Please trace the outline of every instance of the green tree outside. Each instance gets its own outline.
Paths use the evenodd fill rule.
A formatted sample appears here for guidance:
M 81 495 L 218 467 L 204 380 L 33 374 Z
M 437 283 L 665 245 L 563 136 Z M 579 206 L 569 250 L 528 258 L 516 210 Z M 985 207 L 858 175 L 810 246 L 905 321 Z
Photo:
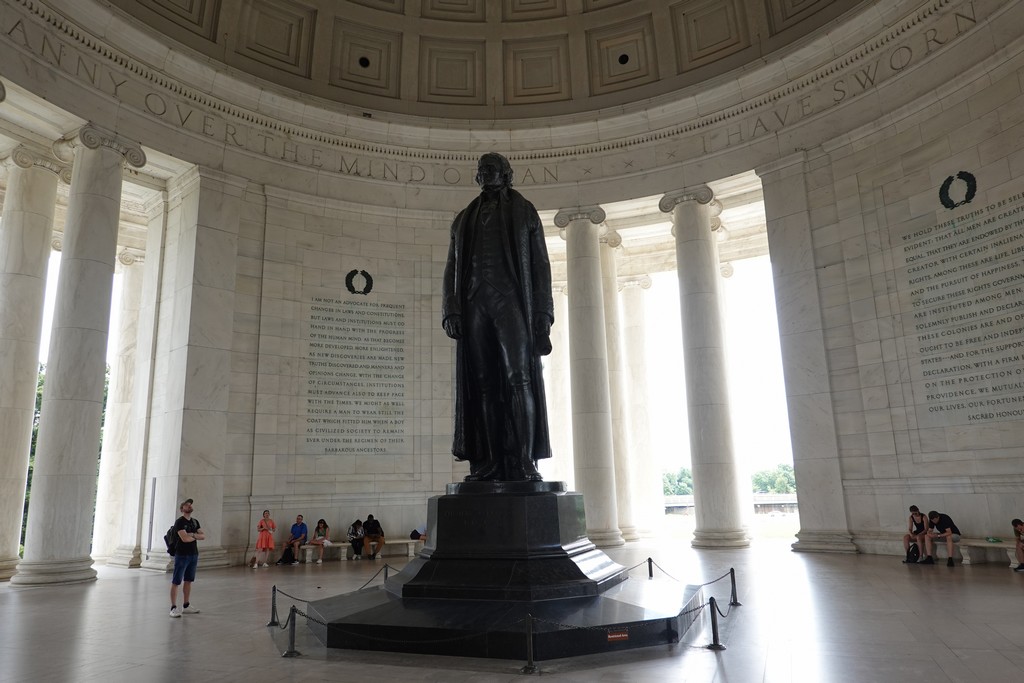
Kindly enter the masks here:
M 677 472 L 673 473 L 669 472 L 663 474 L 663 491 L 665 495 L 693 495 L 693 485 L 692 474 L 689 468 L 683 467 Z
M 752 475 L 752 489 L 754 493 L 796 493 L 795 479 L 793 466 L 788 464 L 779 464 L 775 469 L 758 471 Z

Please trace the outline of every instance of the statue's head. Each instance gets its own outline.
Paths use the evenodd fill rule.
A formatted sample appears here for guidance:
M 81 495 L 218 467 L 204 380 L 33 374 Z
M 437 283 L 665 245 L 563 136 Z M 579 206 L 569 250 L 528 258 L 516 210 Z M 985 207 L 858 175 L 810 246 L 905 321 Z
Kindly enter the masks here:
M 514 174 L 508 159 L 499 153 L 491 152 L 481 156 L 478 163 L 478 169 L 474 179 L 481 188 L 495 189 L 511 187 Z

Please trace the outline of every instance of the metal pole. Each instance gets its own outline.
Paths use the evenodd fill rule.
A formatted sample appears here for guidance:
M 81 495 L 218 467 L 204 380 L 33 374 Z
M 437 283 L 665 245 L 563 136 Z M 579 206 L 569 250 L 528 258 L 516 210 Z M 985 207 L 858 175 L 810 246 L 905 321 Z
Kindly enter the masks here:
M 388 578 L 388 565 L 385 564 L 384 569 L 384 581 L 386 582 Z
M 649 557 L 647 560 L 648 567 L 649 573 L 649 578 L 653 578 L 653 559 Z
M 527 674 L 532 674 L 536 672 L 536 668 L 534 660 L 533 641 L 533 615 L 528 613 L 527 617 L 526 638 L 527 664 L 520 669 L 520 673 Z
M 711 619 L 713 639 L 713 643 L 707 646 L 708 649 L 719 651 L 727 648 L 720 643 L 718 628 L 718 623 L 717 619 L 718 615 L 717 603 L 714 597 L 709 597 L 709 603 L 711 611 Z
M 296 650 L 295 645 L 296 617 L 297 609 L 293 604 L 290 610 L 288 619 L 290 623 L 289 634 L 289 639 L 288 650 L 282 654 L 282 657 L 289 658 L 299 656 L 302 654 Z
M 272 587 L 272 609 L 271 618 L 267 625 L 268 626 L 278 626 L 279 624 L 276 601 L 277 590 L 276 585 Z
M 730 606 L 741 606 L 742 603 L 739 602 L 737 598 L 737 588 L 736 581 L 735 572 L 734 568 L 730 568 L 731 588 Z

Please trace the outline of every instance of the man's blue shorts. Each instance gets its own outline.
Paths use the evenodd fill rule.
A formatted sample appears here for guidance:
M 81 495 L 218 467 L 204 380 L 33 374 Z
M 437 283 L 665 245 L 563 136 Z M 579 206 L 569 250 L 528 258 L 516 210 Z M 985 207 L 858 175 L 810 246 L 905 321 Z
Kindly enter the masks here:
M 180 585 L 182 581 L 191 582 L 195 580 L 196 569 L 198 564 L 198 554 L 193 555 L 176 555 L 174 559 L 174 566 L 172 578 L 172 584 L 176 585 Z

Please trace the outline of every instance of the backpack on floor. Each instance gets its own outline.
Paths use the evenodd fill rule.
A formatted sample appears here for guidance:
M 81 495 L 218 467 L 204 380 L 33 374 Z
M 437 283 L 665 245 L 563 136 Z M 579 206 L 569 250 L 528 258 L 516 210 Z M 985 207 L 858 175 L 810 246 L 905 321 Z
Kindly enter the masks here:
M 908 549 L 906 559 L 906 563 L 916 563 L 920 558 L 920 551 L 919 547 L 917 543 L 911 543 Z
M 167 549 L 169 555 L 174 556 L 176 555 L 176 550 L 179 539 L 179 536 L 175 530 L 173 524 L 164 535 L 164 539 Z

